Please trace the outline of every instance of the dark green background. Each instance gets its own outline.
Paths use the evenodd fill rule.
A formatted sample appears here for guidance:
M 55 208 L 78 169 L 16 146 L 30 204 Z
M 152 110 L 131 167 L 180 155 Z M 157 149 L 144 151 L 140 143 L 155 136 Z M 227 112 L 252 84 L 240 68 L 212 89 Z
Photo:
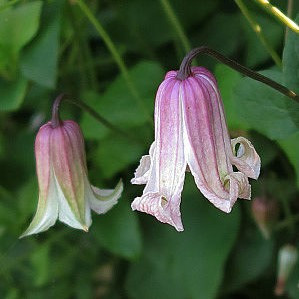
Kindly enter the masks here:
M 239 200 L 230 215 L 222 213 L 209 203 L 196 188 L 191 175 L 187 174 L 181 206 L 185 231 L 181 233 L 147 215 L 131 211 L 130 202 L 142 192 L 142 186 L 132 186 L 130 182 L 141 155 L 146 154 L 153 139 L 153 125 L 147 120 L 153 117 L 155 93 L 166 71 L 178 68 L 186 50 L 161 1 L 134 0 L 86 1 L 89 8 L 108 33 L 128 70 L 131 83 L 129 87 L 102 38 L 75 1 L 0 1 L 0 256 L 0 298 L 116 298 L 149 299 L 272 298 L 276 279 L 278 249 L 285 243 L 298 244 L 298 224 L 284 226 L 274 232 L 270 240 L 264 240 L 252 218 L 250 202 Z M 112 188 L 121 177 L 125 188 L 118 205 L 105 215 L 93 215 L 93 224 L 88 234 L 58 223 L 47 232 L 19 240 L 18 236 L 25 230 L 35 212 L 38 196 L 33 147 L 35 135 L 40 125 L 49 119 L 51 104 L 60 92 L 65 92 L 89 105 L 113 124 L 134 137 L 135 142 L 108 129 L 85 112 L 66 102 L 61 105 L 61 116 L 78 121 L 85 135 L 90 181 L 100 188 Z M 208 68 L 215 73 L 224 102 L 231 136 L 244 136 L 251 140 L 262 159 L 261 176 L 257 182 L 252 181 L 253 198 L 265 194 L 277 201 L 280 207 L 279 222 L 299 214 L 299 105 L 270 88 L 241 75 L 206 56 L 197 58 L 197 64 Z M 277 68 L 233 0 L 168 0 L 191 46 L 208 45 L 243 64 L 268 76 L 299 92 L 299 36 L 289 30 L 285 40 L 285 27 L 251 1 L 243 1 L 261 26 L 266 37 L 282 59 L 283 67 Z M 298 263 L 287 285 L 288 298 L 299 298 L 299 267 Z M 272 1 L 285 12 L 287 1 Z M 298 10 L 298 4 L 293 9 L 294 19 Z

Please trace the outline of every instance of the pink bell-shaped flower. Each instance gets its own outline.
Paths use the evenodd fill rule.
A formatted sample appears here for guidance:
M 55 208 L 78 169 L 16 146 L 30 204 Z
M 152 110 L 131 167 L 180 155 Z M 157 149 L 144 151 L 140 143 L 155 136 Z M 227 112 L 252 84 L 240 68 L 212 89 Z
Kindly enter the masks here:
M 39 198 L 37 211 L 31 223 L 28 228 L 21 237 L 26 236 L 44 231 L 54 225 L 57 219 L 76 229 L 81 229 L 87 231 L 91 223 L 91 209 L 100 214 L 105 213 L 117 203 L 123 189 L 122 182 L 119 182 L 114 190 L 102 190 L 95 187 L 90 184 L 88 179 L 83 135 L 78 124 L 70 120 L 60 121 L 58 117 L 58 112 L 53 109 L 53 114 L 56 114 L 51 121 L 41 127 L 36 137 L 35 144 L 36 167 L 39 189 Z
M 180 210 L 181 194 L 183 187 L 186 170 L 190 171 L 194 177 L 197 186 L 204 196 L 213 204 L 222 211 L 229 213 L 238 198 L 250 199 L 251 189 L 247 177 L 257 179 L 260 171 L 260 159 L 253 146 L 245 137 L 239 137 L 231 140 L 229 136 L 224 113 L 223 105 L 215 78 L 209 71 L 201 67 L 192 67 L 190 75 L 186 78 L 178 78 L 178 71 L 169 71 L 157 91 L 155 107 L 155 139 L 147 156 L 143 156 L 131 182 L 135 184 L 146 184 L 142 196 L 135 198 L 132 204 L 132 210 L 138 210 L 153 215 L 160 221 L 172 225 L 179 231 L 183 230 Z M 233 164 L 238 168 L 237 172 L 233 170 Z

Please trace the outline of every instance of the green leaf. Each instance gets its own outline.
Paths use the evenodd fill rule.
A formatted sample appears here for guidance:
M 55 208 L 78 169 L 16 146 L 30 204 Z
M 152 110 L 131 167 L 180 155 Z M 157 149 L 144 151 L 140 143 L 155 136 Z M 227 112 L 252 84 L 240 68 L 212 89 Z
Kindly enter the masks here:
M 142 154 L 144 150 L 144 146 L 135 142 L 120 136 L 116 134 L 111 135 L 106 139 L 102 140 L 97 149 L 93 154 L 93 162 L 100 168 L 103 178 L 111 178 L 117 173 L 125 168 L 129 165 L 136 162 L 140 159 Z
M 21 71 L 25 77 L 34 81 L 39 84 L 49 88 L 55 88 L 56 83 L 58 58 L 60 26 L 61 20 L 61 10 L 63 1 L 59 2 L 55 2 L 45 6 L 43 11 L 41 29 L 34 40 L 25 50 L 21 58 Z
M 281 139 L 277 141 L 286 154 L 289 160 L 292 164 L 294 168 L 296 175 L 296 182 L 299 189 L 299 154 L 298 156 L 299 150 L 299 132 L 298 132 L 294 134 L 285 139 Z
M 223 288 L 224 292 L 230 292 L 240 288 L 243 285 L 258 278 L 272 262 L 274 244 L 273 240 L 265 240 L 257 229 L 246 229 L 248 230 L 243 230 L 237 243 L 228 260 L 225 278 L 223 284 Z
M 139 298 L 150 299 L 159 298 L 172 299 L 191 298 L 206 299 L 215 298 L 222 279 L 224 264 L 234 242 L 238 231 L 240 217 L 237 206 L 232 213 L 228 215 L 218 210 L 202 197 L 193 184 L 186 182 L 185 191 L 182 197 L 182 209 L 185 231 L 180 233 L 176 232 L 173 227 L 159 222 L 154 217 L 142 214 L 148 221 L 145 236 L 145 250 L 140 260 L 132 265 L 128 274 L 126 286 L 130 298 Z
M 290 99 L 282 95 L 277 91 L 261 83 L 248 78 L 242 78 L 239 82 L 238 86 L 236 86 L 234 95 L 239 104 L 238 110 L 240 115 L 252 129 L 254 129 L 272 139 L 278 139 L 285 138 L 297 131 L 297 129 L 293 121 L 287 108 L 287 103 Z M 260 73 L 269 77 L 278 82 L 282 82 L 282 76 L 280 72 L 271 70 L 267 70 Z
M 35 250 L 31 255 L 30 257 L 33 268 L 34 276 L 33 274 L 34 286 L 39 287 L 47 283 L 49 276 L 49 270 L 50 264 L 49 251 L 50 249 L 49 244 L 46 243 L 41 246 L 38 246 Z
M 140 108 L 127 86 L 123 77 L 120 74 L 108 87 L 104 94 L 100 95 L 93 92 L 86 93 L 80 98 L 95 109 L 101 115 L 115 125 L 123 129 L 130 128 L 144 124 L 147 120 L 145 113 Z M 134 83 L 140 94 L 141 98 L 148 110 L 148 115 L 152 115 L 153 111 L 155 94 L 159 84 L 162 80 L 163 72 L 161 67 L 157 62 L 143 61 L 132 68 L 129 72 Z M 96 139 L 100 139 L 108 135 L 109 130 L 89 115 L 84 112 L 81 123 L 82 129 L 86 138 Z
M 240 38 L 241 32 L 240 26 L 236 26 L 235 24 L 240 22 L 240 13 L 219 13 L 212 15 L 208 22 L 203 22 L 203 27 L 195 32 L 192 36 L 192 40 L 194 45 L 208 45 L 212 48 L 218 50 L 222 53 L 226 55 L 230 55 L 234 54 L 238 47 L 244 41 Z M 206 2 L 210 4 L 212 1 Z M 185 2 L 179 1 L 183 4 Z M 199 11 L 195 11 L 196 13 Z M 217 32 L 217 34 L 214 33 Z
M 140 255 L 141 249 L 141 235 L 137 219 L 136 214 L 132 212 L 128 202 L 126 200 L 124 194 L 120 199 L 118 204 L 110 211 L 104 215 L 94 215 L 93 220 L 93 224 L 91 228 L 91 232 L 96 240 L 105 248 L 115 254 L 128 259 L 133 259 Z
M 283 81 L 284 85 L 292 90 L 298 94 L 299 94 L 299 35 L 291 30 L 289 30 L 287 35 L 287 39 L 285 45 L 283 53 Z M 299 130 L 299 103 L 291 100 L 287 102 L 287 107 L 293 120 Z M 296 20 L 297 24 L 299 21 L 299 13 Z
M 31 1 L 33 2 L 22 3 L 13 7 L 9 7 L 5 9 L 0 11 L 0 67 L 3 68 L 5 64 L 8 68 L 11 67 L 9 64 L 15 64 L 17 59 L 18 53 L 22 47 L 26 45 L 35 35 L 38 29 L 42 3 L 41 1 Z M 8 61 L 3 60 L 6 58 Z
M 4 80 L 0 78 L 0 111 L 12 111 L 18 109 L 21 105 L 24 99 L 27 87 L 27 80 L 22 77 L 21 77 L 16 80 L 17 81 L 11 82 L 9 82 Z
M 237 129 L 246 129 L 246 125 L 239 117 L 238 107 L 239 103 L 237 98 L 233 96 L 233 91 L 236 85 L 237 86 L 239 81 L 242 77 L 239 73 L 226 66 L 222 64 L 217 64 L 215 70 L 215 76 L 216 76 L 219 88 L 224 105 L 226 116 L 227 123 L 229 128 L 234 130 Z
M 253 30 L 246 19 L 243 17 L 241 24 L 240 24 L 244 31 L 248 43 L 246 57 L 245 65 L 249 67 L 254 67 L 268 60 L 268 61 L 272 60 L 270 55 L 262 44 L 256 33 Z M 264 35 L 275 50 L 281 45 L 282 40 L 284 31 L 282 26 L 268 16 L 266 17 L 256 13 L 255 17 L 257 22 L 262 29 Z

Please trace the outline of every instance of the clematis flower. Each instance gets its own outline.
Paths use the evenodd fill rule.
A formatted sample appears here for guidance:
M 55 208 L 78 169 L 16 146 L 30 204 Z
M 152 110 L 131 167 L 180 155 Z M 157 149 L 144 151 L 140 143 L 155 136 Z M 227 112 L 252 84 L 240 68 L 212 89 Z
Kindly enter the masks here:
M 77 123 L 71 120 L 55 122 L 52 120 L 40 128 L 36 137 L 35 146 L 36 167 L 39 189 L 39 199 L 37 211 L 30 225 L 21 237 L 26 236 L 44 231 L 54 225 L 57 219 L 76 229 L 81 229 L 87 231 L 91 223 L 91 209 L 100 214 L 105 213 L 115 205 L 122 192 L 123 186 L 120 181 L 114 190 L 101 190 L 91 185 L 88 180 L 83 136 Z
M 183 230 L 180 210 L 181 194 L 183 187 L 186 170 L 190 171 L 194 178 L 197 186 L 201 192 L 211 203 L 224 212 L 229 213 L 238 198 L 250 199 L 251 190 L 248 178 L 258 179 L 260 169 L 260 159 L 253 146 L 246 138 L 240 137 L 230 140 L 224 114 L 223 105 L 215 78 L 209 71 L 202 67 L 192 67 L 190 75 L 186 78 L 180 79 L 177 71 L 171 71 L 167 73 L 165 79 L 158 88 L 155 105 L 155 140 L 150 148 L 149 155 L 143 156 L 131 182 L 135 184 L 146 184 L 142 196 L 135 198 L 132 204 L 132 209 L 144 212 L 153 215 L 160 221 L 174 226 L 178 232 Z M 239 170 L 234 172 L 233 164 Z

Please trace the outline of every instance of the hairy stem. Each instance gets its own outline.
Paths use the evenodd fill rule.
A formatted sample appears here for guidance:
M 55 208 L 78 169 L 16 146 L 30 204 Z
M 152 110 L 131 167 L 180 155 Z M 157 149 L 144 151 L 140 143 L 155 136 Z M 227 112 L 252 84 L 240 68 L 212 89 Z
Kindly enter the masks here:
M 225 64 L 239 72 L 257 81 L 259 81 L 267 85 L 292 99 L 299 103 L 299 96 L 295 92 L 276 82 L 240 64 L 235 61 L 228 58 L 217 51 L 210 48 L 206 46 L 202 46 L 192 50 L 186 55 L 181 64 L 177 75 L 177 79 L 181 80 L 185 79 L 192 75 L 191 68 L 191 64 L 193 59 L 198 55 L 205 54 L 210 56 Z

